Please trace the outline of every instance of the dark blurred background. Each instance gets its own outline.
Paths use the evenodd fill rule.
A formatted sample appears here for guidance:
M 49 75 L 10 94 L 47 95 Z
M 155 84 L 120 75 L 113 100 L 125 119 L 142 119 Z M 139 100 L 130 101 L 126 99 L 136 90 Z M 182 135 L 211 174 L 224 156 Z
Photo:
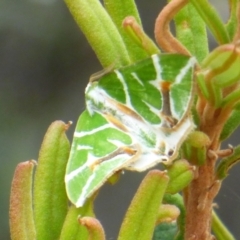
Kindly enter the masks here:
M 76 122 L 79 115 L 84 108 L 84 90 L 90 75 L 100 70 L 101 67 L 91 48 L 70 15 L 63 1 L 51 0 L 0 0 L 0 217 L 0 240 L 10 240 L 8 217 L 10 186 L 15 167 L 19 162 L 37 158 L 40 145 L 45 132 L 52 121 L 59 120 Z M 106 231 L 107 239 L 116 239 L 119 227 L 127 207 L 142 178 L 146 173 L 138 173 L 126 172 L 114 187 L 108 186 L 103 187 L 96 202 L 96 212 Z M 239 220 L 240 212 L 239 166 L 236 166 L 224 183 L 221 191 L 216 201 L 219 206 L 218 213 L 226 224 L 236 237 L 240 236 Z M 157 0 L 153 1 L 137 0 L 145 31 L 153 37 L 154 20 L 165 1 Z M 223 19 L 227 19 L 228 13 L 225 1 L 216 1 L 218 8 L 221 12 Z M 240 141 L 237 134 L 230 140 L 231 144 L 235 145 Z M 67 135 L 71 140 L 75 125 L 73 125 Z

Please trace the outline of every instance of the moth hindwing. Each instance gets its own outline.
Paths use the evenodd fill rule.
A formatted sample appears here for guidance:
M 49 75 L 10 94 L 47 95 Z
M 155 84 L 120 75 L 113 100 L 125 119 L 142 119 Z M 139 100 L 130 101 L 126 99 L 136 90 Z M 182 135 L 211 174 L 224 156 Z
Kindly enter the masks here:
M 195 62 L 194 58 L 176 54 L 153 55 L 149 58 L 126 67 L 112 71 L 96 80 L 89 83 L 86 89 L 86 109 L 81 115 L 77 123 L 66 172 L 65 180 L 68 197 L 77 207 L 81 207 L 88 198 L 114 173 L 122 169 L 137 171 L 143 171 L 161 162 L 169 163 L 176 158 L 181 144 L 193 127 L 190 110 L 193 94 L 193 70 Z

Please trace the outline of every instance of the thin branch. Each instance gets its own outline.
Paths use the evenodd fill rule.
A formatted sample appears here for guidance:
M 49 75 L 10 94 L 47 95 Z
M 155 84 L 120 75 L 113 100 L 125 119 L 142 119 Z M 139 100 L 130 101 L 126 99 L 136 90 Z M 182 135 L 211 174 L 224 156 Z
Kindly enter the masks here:
M 186 55 L 191 55 L 189 51 L 172 35 L 169 29 L 169 24 L 170 22 L 178 11 L 184 7 L 188 2 L 188 0 L 174 0 L 169 3 L 169 4 L 165 6 L 158 16 L 155 23 L 155 37 L 158 44 L 161 48 L 167 52 L 175 52 L 180 53 Z

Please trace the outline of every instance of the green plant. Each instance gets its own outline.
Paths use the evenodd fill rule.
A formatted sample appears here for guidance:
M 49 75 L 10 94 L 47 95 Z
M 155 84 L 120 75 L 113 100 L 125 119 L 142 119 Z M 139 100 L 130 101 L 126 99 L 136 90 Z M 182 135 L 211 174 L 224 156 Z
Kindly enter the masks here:
M 223 24 L 215 9 L 205 0 L 171 0 L 160 13 L 156 20 L 155 35 L 159 49 L 143 31 L 137 9 L 133 0 L 104 0 L 104 8 L 98 0 L 66 0 L 66 4 L 78 24 L 86 36 L 103 67 L 107 69 L 93 77 L 92 81 L 101 83 L 112 69 L 120 69 L 125 66 L 129 66 L 154 54 L 160 54 L 160 49 L 170 55 L 174 62 L 179 54 L 196 57 L 194 80 L 190 84 L 195 86 L 195 92 L 188 91 L 190 108 L 184 109 L 184 113 L 194 118 L 195 130 L 190 133 L 186 131 L 187 138 L 182 145 L 183 136 L 179 138 L 175 148 L 179 151 L 179 157 L 169 158 L 174 163 L 164 165 L 165 171 L 153 170 L 148 173 L 139 188 L 127 212 L 119 233 L 118 240 L 147 239 L 204 239 L 208 240 L 212 239 L 211 228 L 218 240 L 234 239 L 213 211 L 213 201 L 221 186 L 222 181 L 228 174 L 229 169 L 239 160 L 239 146 L 221 150 L 221 142 L 229 137 L 239 125 L 240 113 L 239 109 L 240 91 L 239 87 L 240 73 L 239 22 L 240 2 L 236 0 L 228 1 L 231 9 L 228 24 Z M 64 132 L 72 125 L 57 121 L 50 126 L 46 134 L 41 148 L 32 191 L 32 178 L 35 161 L 29 161 L 18 165 L 13 179 L 10 204 L 10 222 L 12 239 L 65 239 L 105 239 L 102 226 L 94 216 L 93 204 L 96 193 L 87 195 L 84 205 L 77 209 L 74 205 L 68 206 L 68 199 L 65 192 L 64 177 L 70 150 L 70 145 Z M 209 53 L 207 39 L 206 28 L 207 26 L 219 45 L 216 49 Z M 169 114 L 166 121 L 172 129 L 180 121 Z M 114 182 L 119 175 L 113 173 L 127 166 L 122 164 L 119 168 L 114 167 L 111 171 L 113 176 L 108 180 Z M 176 38 L 172 35 L 169 29 L 169 22 L 174 19 L 176 30 Z M 180 101 L 180 96 L 172 96 L 169 100 Z M 138 152 L 124 148 L 131 156 Z M 104 111 L 100 113 L 110 122 L 109 118 Z M 72 154 L 70 158 L 77 162 L 78 158 Z M 85 112 L 85 121 L 90 121 Z M 84 129 L 81 122 L 80 131 Z M 115 125 L 126 126 L 115 122 Z M 93 123 L 98 124 L 100 118 Z M 129 140 L 124 140 L 127 145 Z M 75 139 L 73 144 L 78 143 Z M 168 143 L 167 139 L 162 140 Z

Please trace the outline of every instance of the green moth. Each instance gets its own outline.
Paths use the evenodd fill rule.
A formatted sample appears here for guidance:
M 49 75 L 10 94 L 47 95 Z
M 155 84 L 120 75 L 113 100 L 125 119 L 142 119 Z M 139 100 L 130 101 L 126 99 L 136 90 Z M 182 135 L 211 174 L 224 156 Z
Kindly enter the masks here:
M 76 126 L 65 178 L 67 194 L 72 203 L 80 208 L 88 198 L 112 175 L 116 172 L 123 169 L 135 171 L 143 171 L 152 167 L 161 162 L 168 164 L 177 157 L 179 148 L 182 143 L 194 126 L 191 117 L 190 110 L 193 97 L 193 70 L 196 59 L 178 54 L 161 54 L 152 56 L 135 64 L 121 68 L 105 74 L 97 80 L 90 81 L 86 89 L 86 109 L 81 115 Z

